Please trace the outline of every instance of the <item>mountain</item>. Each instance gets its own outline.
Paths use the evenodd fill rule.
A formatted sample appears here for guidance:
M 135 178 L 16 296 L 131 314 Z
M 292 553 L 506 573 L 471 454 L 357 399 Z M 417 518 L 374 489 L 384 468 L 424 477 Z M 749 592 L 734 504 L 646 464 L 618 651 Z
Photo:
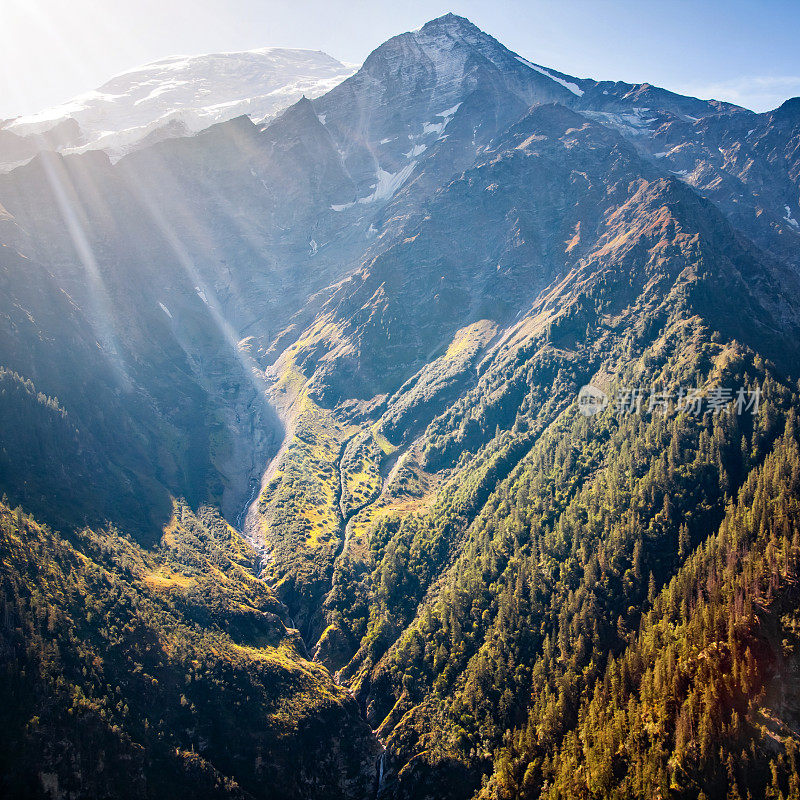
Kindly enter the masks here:
M 799 292 L 796 99 L 765 115 L 660 89 L 572 77 L 517 55 L 461 17 L 449 14 L 380 45 L 357 72 L 317 98 L 302 98 L 265 123 L 245 115 L 142 147 L 115 161 L 102 152 L 44 153 L 0 177 L 0 458 L 2 569 L 3 789 L 10 796 L 161 796 L 165 790 L 211 797 L 388 798 L 795 798 L 800 788 L 800 698 L 796 689 L 798 567 L 800 563 Z M 577 397 L 587 383 L 609 403 L 588 416 Z
M 798 244 L 800 237 L 797 216 L 800 212 L 798 188 L 798 138 L 800 134 L 800 116 L 797 98 L 786 101 L 779 109 L 761 114 L 741 114 L 695 121 L 680 133 L 680 142 L 675 137 L 680 123 L 671 123 L 652 133 L 646 145 L 654 157 L 664 161 L 668 168 L 705 196 L 713 200 L 756 243 L 798 268 Z
M 166 58 L 117 75 L 97 89 L 78 96 L 60 105 L 8 121 L 0 127 L 0 170 L 30 158 L 42 146 L 66 153 L 103 150 L 115 159 L 134 149 L 166 138 L 189 135 L 219 122 L 247 114 L 257 122 L 271 118 L 304 96 L 315 97 L 325 93 L 353 71 L 323 52 L 270 47 L 249 51 Z

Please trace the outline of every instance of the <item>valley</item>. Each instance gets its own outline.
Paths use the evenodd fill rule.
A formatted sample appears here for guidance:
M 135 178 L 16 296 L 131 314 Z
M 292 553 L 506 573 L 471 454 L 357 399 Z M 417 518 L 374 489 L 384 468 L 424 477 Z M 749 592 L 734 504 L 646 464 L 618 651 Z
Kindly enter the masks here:
M 318 55 L 332 84 L 269 115 L 242 115 L 112 154 L 94 146 L 40 153 L 0 177 L 0 570 L 1 792 L 8 797 L 163 797 L 433 800 L 800 797 L 800 694 L 796 682 L 800 548 L 800 231 L 800 109 L 795 98 L 767 114 L 650 86 L 578 78 L 532 63 L 458 15 L 449 14 L 382 43 L 350 77 Z M 686 389 L 763 397 L 757 408 L 695 413 L 673 402 L 662 411 L 646 403 L 655 393 L 677 399 Z M 588 383 L 607 394 L 610 407 L 589 418 L 578 410 L 578 391 Z M 639 413 L 622 413 L 617 402 L 634 388 L 644 392 Z

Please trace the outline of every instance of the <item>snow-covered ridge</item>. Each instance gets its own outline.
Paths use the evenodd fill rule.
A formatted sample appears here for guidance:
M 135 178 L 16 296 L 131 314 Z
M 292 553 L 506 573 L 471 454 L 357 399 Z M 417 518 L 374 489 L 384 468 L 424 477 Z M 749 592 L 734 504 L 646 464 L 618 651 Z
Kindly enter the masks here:
M 517 60 L 527 66 L 561 85 L 575 95 L 579 97 L 584 96 L 584 92 L 577 84 L 565 80 L 551 73 L 545 69 L 519 56 L 516 56 Z
M 318 97 L 349 76 L 354 69 L 319 51 L 273 48 L 265 48 L 249 51 L 193 56 L 173 56 L 119 74 L 96 90 L 80 95 L 65 103 L 12 121 L 5 128 L 21 137 L 42 134 L 67 119 L 74 119 L 80 127 L 83 138 L 64 151 L 71 152 L 103 148 L 113 157 L 119 157 L 133 148 L 146 137 L 158 131 L 163 135 L 169 128 L 171 135 L 196 132 L 216 123 L 245 114 L 257 122 L 273 116 L 303 97 Z

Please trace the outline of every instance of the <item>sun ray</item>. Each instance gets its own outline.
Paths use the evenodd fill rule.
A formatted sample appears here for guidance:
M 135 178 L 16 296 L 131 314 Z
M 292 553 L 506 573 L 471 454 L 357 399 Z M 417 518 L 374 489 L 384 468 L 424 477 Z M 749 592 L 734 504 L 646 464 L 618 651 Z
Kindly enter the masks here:
M 84 227 L 76 210 L 77 200 L 76 194 L 70 185 L 70 180 L 60 156 L 43 153 L 41 157 L 41 163 L 77 256 L 84 270 L 89 291 L 88 295 L 92 310 L 90 322 L 100 343 L 107 354 L 121 385 L 127 390 L 132 389 L 132 383 L 122 357 L 112 321 L 113 317 L 112 305 L 94 252 Z
M 207 307 L 213 322 L 223 339 L 229 346 L 257 395 L 264 399 L 268 386 L 263 373 L 255 362 L 240 346 L 239 338 L 234 328 L 227 319 L 220 302 L 214 289 L 201 273 L 188 249 L 170 221 L 168 212 L 158 201 L 154 193 L 141 181 L 132 176 L 133 187 L 143 207 L 169 246 L 183 271 Z

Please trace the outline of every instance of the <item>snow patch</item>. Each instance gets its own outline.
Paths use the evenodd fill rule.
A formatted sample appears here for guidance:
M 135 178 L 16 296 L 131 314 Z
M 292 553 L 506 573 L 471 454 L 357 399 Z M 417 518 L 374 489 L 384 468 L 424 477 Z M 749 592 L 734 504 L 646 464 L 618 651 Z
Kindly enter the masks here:
M 633 107 L 632 112 L 620 113 L 593 111 L 582 111 L 581 113 L 591 119 L 616 129 L 627 136 L 641 136 L 652 132 L 651 124 L 656 121 L 655 117 L 648 116 L 652 112 L 646 107 Z
M 515 56 L 517 60 L 530 68 L 551 79 L 565 88 L 578 97 L 584 96 L 584 91 L 575 83 L 567 81 L 552 74 L 545 69 L 534 64 L 519 56 Z
M 423 135 L 437 134 L 441 135 L 445 127 L 444 123 L 425 123 L 423 126 Z
M 394 174 L 381 169 L 379 169 L 376 176 L 377 180 L 377 184 L 372 194 L 367 197 L 357 200 L 361 204 L 365 204 L 389 200 L 402 186 L 411 175 L 415 167 L 417 162 L 413 161 Z
M 423 124 L 423 136 L 432 134 L 436 134 L 441 138 L 444 131 L 460 107 L 461 102 L 452 107 L 435 115 L 435 118 L 441 118 L 442 122 L 431 122 Z
M 207 305 L 208 305 L 208 300 L 206 295 L 204 291 L 199 286 L 195 286 L 195 291 L 202 301 Z
M 448 119 L 453 117 L 460 107 L 461 103 L 460 102 L 449 108 L 435 116 L 441 117 L 448 118 Z
M 786 222 L 796 229 L 800 229 L 800 225 L 797 221 L 792 215 L 790 206 L 786 204 L 785 208 L 786 214 L 784 218 Z
M 427 146 L 423 144 L 419 144 L 412 147 L 412 148 L 409 152 L 404 154 L 406 158 L 410 159 L 422 154 L 425 150 L 426 152 Z

